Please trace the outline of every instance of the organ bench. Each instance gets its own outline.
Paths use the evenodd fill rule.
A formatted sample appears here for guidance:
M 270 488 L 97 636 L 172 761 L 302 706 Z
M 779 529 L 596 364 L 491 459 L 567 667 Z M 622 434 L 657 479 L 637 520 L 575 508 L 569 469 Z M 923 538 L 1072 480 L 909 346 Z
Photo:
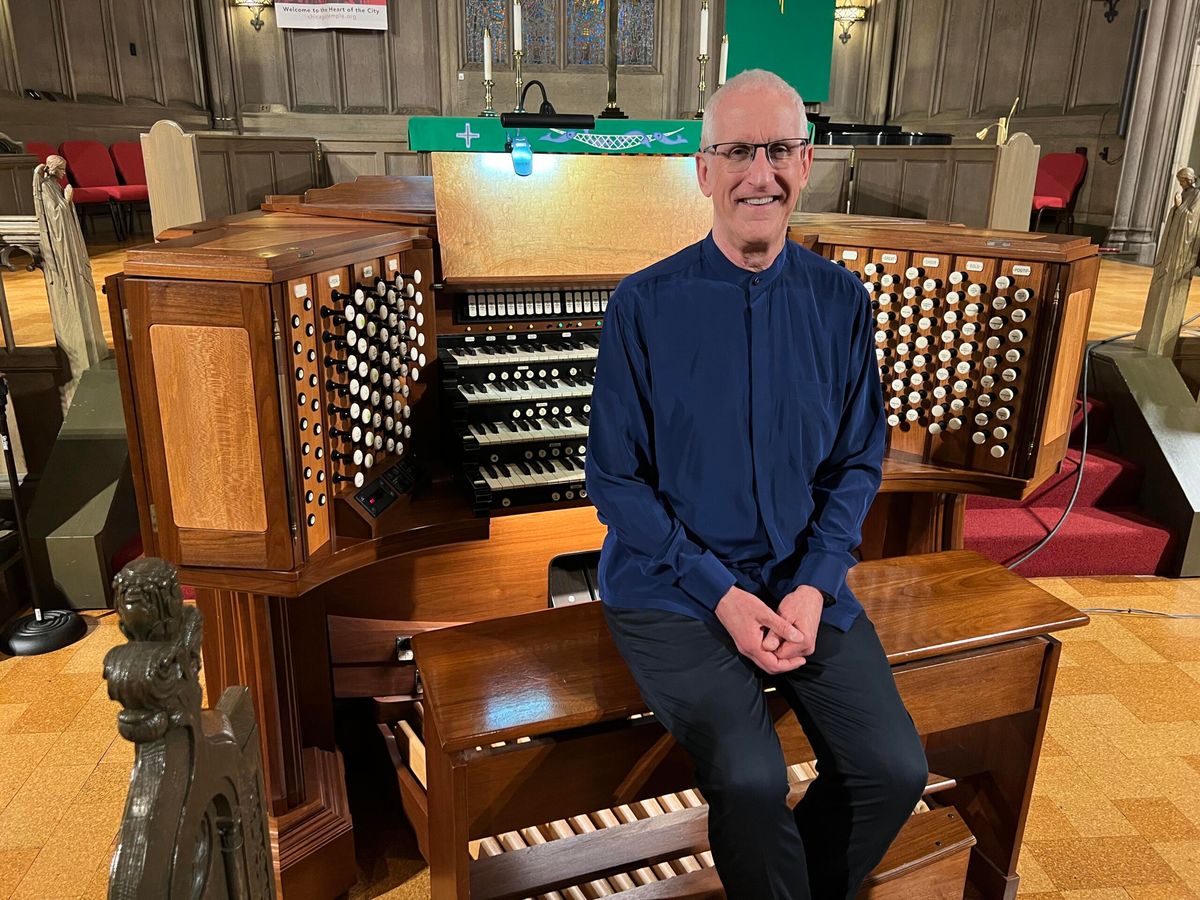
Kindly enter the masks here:
M 428 823 L 414 822 L 428 851 L 433 898 L 526 897 L 707 849 L 695 810 L 679 815 L 674 841 L 668 824 L 621 825 L 572 838 L 558 852 L 554 842 L 471 861 L 468 842 L 688 788 L 689 771 L 681 752 L 646 711 L 636 686 L 612 644 L 598 602 L 581 604 L 420 633 L 411 641 L 424 688 L 424 737 L 428 784 Z M 909 860 L 885 860 L 886 880 L 877 869 L 868 897 L 890 896 L 883 884 L 910 898 L 948 897 L 946 879 L 953 885 L 954 867 L 933 875 L 926 870 L 969 845 L 962 824 L 975 836 L 967 873 L 968 896 L 1009 899 L 1017 895 L 1017 860 L 1060 651 L 1052 632 L 1087 624 L 1087 616 L 1016 575 L 968 550 L 863 562 L 848 577 L 879 633 L 902 696 L 925 743 L 929 767 L 954 783 L 935 795 L 950 810 L 937 808 L 914 816 L 912 825 L 926 836 L 909 835 Z M 630 896 L 712 897 L 720 887 L 714 869 L 703 867 Z M 787 762 L 813 759 L 812 750 L 781 696 L 771 698 Z M 612 853 L 622 840 L 631 853 L 622 860 Z

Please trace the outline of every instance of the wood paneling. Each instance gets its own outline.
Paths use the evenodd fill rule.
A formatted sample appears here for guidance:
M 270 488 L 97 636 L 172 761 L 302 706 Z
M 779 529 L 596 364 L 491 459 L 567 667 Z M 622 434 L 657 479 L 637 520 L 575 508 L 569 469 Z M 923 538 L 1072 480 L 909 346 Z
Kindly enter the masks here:
M 954 36 L 954 41 L 941 44 L 936 74 L 937 89 L 934 110 L 940 114 L 969 115 L 974 103 L 974 91 L 980 70 L 984 68 L 980 54 L 971 50 L 981 47 L 989 0 L 948 0 L 944 22 L 947 33 Z
M 24 154 L 0 154 L 0 216 L 11 215 L 34 215 L 32 194 L 33 172 L 38 164 L 37 157 Z
M 14 48 L 20 79 L 19 89 L 50 90 L 69 95 L 70 89 L 63 57 L 65 48 L 61 32 L 60 5 L 58 0 L 8 0 L 14 37 Z
M 1029 44 L 1028 66 L 1037 76 L 1027 79 L 1024 109 L 1027 114 L 1060 114 L 1065 107 L 1070 87 L 1070 81 L 1074 67 L 1075 46 L 1078 34 L 1079 16 L 1063 16 L 1061 9 L 1062 4 L 1051 0 L 1038 0 L 1034 7 Z
M 119 75 L 111 41 L 112 27 L 110 6 L 100 0 L 76 0 L 63 9 L 64 32 L 73 96 L 78 99 L 120 100 Z
M 162 86 L 158 100 L 169 105 L 182 104 L 204 108 L 204 86 L 199 49 L 199 30 L 194 4 L 189 0 L 153 0 L 148 3 L 152 20 L 151 30 L 158 36 L 152 44 L 157 64 L 157 76 Z
M 338 184 L 354 181 L 360 175 L 411 175 L 426 174 L 426 158 L 419 154 L 408 150 L 407 142 L 397 141 L 356 141 L 322 140 L 321 145 L 322 157 L 325 163 L 327 184 Z
M 149 331 L 162 428 L 167 472 L 176 522 L 180 527 L 261 532 L 267 527 L 262 468 L 258 452 L 259 435 L 255 417 L 253 383 L 248 333 L 244 329 L 155 324 Z M 208 437 L 221 434 L 220 442 Z
M 13 33 L 11 20 L 7 4 L 0 4 L 0 92 L 7 91 L 15 92 L 19 90 L 19 81 L 16 64 L 15 38 Z
M 978 88 L 978 103 L 964 113 L 992 116 L 1007 115 L 1022 85 L 1028 41 L 1030 37 L 1030 18 L 1032 10 L 1032 0 L 1005 0 L 990 3 L 990 18 L 985 19 L 986 12 L 981 9 L 981 21 L 987 20 L 988 27 L 985 33 L 978 32 L 982 63 L 977 74 Z M 946 36 L 957 43 L 957 35 L 952 32 Z
M 1128 16 L 1119 16 L 1111 23 L 1105 21 L 1103 4 L 1084 3 L 1082 32 L 1076 53 L 1076 73 L 1073 93 L 1067 112 L 1105 111 L 1119 100 L 1125 74 L 1125 64 L 1129 51 L 1136 10 L 1131 9 Z
M 133 140 L 159 118 L 173 118 L 188 127 L 208 127 L 207 116 L 196 117 L 205 104 L 195 0 L 9 0 L 0 16 L 0 90 L 7 84 L 15 93 L 0 97 L 0 118 L 9 134 L 23 140 L 41 140 L 56 143 L 66 139 Z M 57 101 L 28 99 L 15 92 L 26 89 L 55 93 Z
M 233 176 L 230 169 L 228 156 L 220 152 L 199 152 L 198 157 L 202 198 L 200 219 L 219 218 L 242 210 L 235 210 L 232 189 Z
M 392 108 L 398 112 L 441 109 L 438 49 L 438 12 L 435 4 L 426 0 L 418 3 L 406 2 L 403 7 L 402 27 L 389 35 L 390 69 L 392 94 L 391 99 Z
M 801 195 L 798 208 L 806 212 L 845 212 L 847 208 L 852 160 L 852 147 L 815 147 L 810 180 Z
M 243 212 L 257 208 L 269 194 L 295 194 L 320 185 L 317 141 L 304 138 L 272 138 L 210 133 L 200 133 L 195 136 L 203 196 L 201 220 Z
M 964 224 L 970 227 L 983 227 L 987 226 L 986 203 L 982 200 L 990 195 L 996 166 L 990 161 L 978 160 L 961 160 L 951 164 L 952 187 L 950 193 L 950 200 L 947 218 L 951 221 Z
M 1090 166 L 1076 206 L 1076 219 L 1089 224 L 1109 223 L 1121 170 L 1098 159 L 1102 148 L 1108 147 L 1110 159 L 1121 159 L 1124 143 L 1114 131 L 1137 5 L 1110 23 L 1104 20 L 1104 5 L 1090 0 L 878 0 L 869 7 L 868 20 L 856 27 L 845 46 L 834 38 L 831 101 L 822 108 L 837 121 L 900 124 L 905 130 L 949 132 L 960 143 L 975 143 L 974 132 L 1008 112 L 1015 97 L 1022 98 L 1009 132 L 1026 131 L 1043 154 L 1087 148 Z
M 441 109 L 438 45 L 438 0 L 389 0 L 388 31 L 279 30 L 268 12 L 262 32 L 253 32 L 241 11 L 233 10 L 233 64 L 240 89 L 240 110 L 246 114 L 316 113 L 375 117 L 416 112 L 435 113 Z M 312 134 L 311 127 L 301 131 L 299 122 L 293 116 L 286 132 Z M 402 122 L 390 125 L 393 134 L 405 134 Z M 332 136 L 339 133 L 335 126 L 326 133 Z
M 935 68 L 941 55 L 945 0 L 926 0 L 926 2 L 907 2 L 901 11 L 899 45 L 893 105 L 896 117 L 925 117 L 931 115 L 932 95 L 935 85 Z
M 391 112 L 390 92 L 393 61 L 388 56 L 388 32 L 358 31 L 339 34 L 335 52 L 340 66 L 340 96 L 336 99 L 339 110 L 355 113 L 379 114 Z
M 156 72 L 155 45 L 152 41 L 150 28 L 153 15 L 147 0 L 123 0 L 112 5 L 112 32 L 114 36 L 121 35 L 124 40 L 114 44 L 114 59 L 119 61 L 120 87 L 123 98 L 137 102 L 161 103 L 163 95 L 161 80 Z
M 130 319 L 130 376 L 136 384 L 136 417 L 142 430 L 144 463 L 156 509 L 158 552 L 176 565 L 217 565 L 284 570 L 294 563 L 282 452 L 281 413 L 273 354 L 272 313 L 262 286 L 215 282 L 204 286 L 164 280 L 124 279 L 120 287 Z M 181 418 L 167 412 L 154 396 L 160 389 L 167 398 L 187 397 Z M 231 331 L 223 341 L 206 345 L 196 337 L 204 324 Z M 264 513 L 232 511 L 242 503 L 262 505 Z M 220 504 L 208 501 L 205 492 L 220 498 Z M 245 432 L 253 438 L 248 444 L 240 435 Z
M 340 62 L 336 50 L 336 35 L 333 31 L 290 29 L 285 32 L 286 56 L 290 109 L 300 112 L 341 112 L 339 101 Z

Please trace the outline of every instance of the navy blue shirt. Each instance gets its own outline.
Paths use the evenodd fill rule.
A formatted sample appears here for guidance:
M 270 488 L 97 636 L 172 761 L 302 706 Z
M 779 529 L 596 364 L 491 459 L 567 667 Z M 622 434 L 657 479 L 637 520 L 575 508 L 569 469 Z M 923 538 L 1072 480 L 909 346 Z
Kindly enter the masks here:
M 599 567 L 600 597 L 612 606 L 661 609 L 715 622 L 715 605 L 735 582 L 773 607 L 798 585 L 810 585 L 835 598 L 821 619 L 845 631 L 863 609 L 846 584 L 863 520 L 880 484 L 884 441 L 884 411 L 868 295 L 860 282 L 846 270 L 790 241 L 768 269 L 755 273 L 736 266 L 717 248 L 710 234 L 706 239 L 620 282 L 606 312 L 593 392 L 586 469 L 587 490 L 607 530 Z

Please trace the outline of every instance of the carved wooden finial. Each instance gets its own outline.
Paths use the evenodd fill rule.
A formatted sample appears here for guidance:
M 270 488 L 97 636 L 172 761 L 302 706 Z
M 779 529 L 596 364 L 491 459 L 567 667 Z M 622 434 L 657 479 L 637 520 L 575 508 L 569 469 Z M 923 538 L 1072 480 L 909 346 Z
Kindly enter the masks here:
M 109 885 L 109 900 L 172 900 L 213 896 L 274 897 L 272 862 L 265 810 L 259 736 L 248 691 L 244 686 L 229 687 L 213 711 L 202 717 L 200 671 L 202 617 L 195 608 L 184 603 L 175 567 L 161 560 L 148 557 L 129 564 L 114 579 L 115 602 L 126 643 L 110 649 L 103 665 L 110 696 L 123 705 L 117 720 L 121 734 L 136 744 L 134 767 Z

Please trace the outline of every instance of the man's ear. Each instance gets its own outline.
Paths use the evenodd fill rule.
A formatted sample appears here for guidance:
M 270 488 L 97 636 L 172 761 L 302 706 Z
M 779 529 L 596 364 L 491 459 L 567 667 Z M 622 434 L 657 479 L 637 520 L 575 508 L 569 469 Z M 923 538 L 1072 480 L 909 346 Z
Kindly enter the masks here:
M 813 144 L 808 144 L 803 151 L 803 156 L 801 164 L 802 170 L 799 183 L 799 189 L 802 190 L 806 187 L 811 175 L 814 151 Z
M 713 192 L 713 187 L 711 183 L 712 173 L 710 162 L 706 155 L 702 153 L 697 153 L 695 158 L 696 160 L 696 171 L 698 183 L 702 193 L 706 197 L 711 197 Z

